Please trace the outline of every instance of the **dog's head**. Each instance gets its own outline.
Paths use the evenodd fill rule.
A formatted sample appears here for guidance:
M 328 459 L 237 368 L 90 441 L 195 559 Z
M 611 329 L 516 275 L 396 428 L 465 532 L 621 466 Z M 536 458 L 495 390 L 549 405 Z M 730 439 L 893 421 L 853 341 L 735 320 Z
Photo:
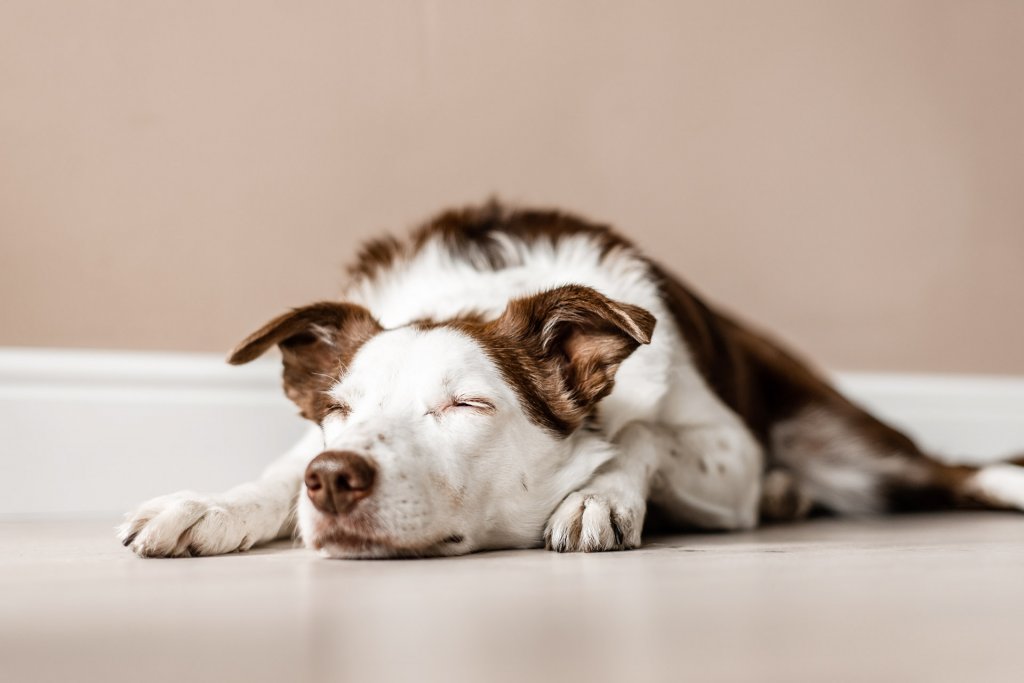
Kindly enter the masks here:
M 351 303 L 316 303 L 277 317 L 243 341 L 228 358 L 232 364 L 246 363 L 276 344 L 282 350 L 285 390 L 304 416 L 322 426 L 325 449 L 308 464 L 298 509 L 300 532 L 306 543 L 333 556 L 350 557 L 456 554 L 489 547 L 520 547 L 538 544 L 546 519 L 562 498 L 584 482 L 608 456 L 607 449 L 579 447 L 586 435 L 576 434 L 598 401 L 612 390 L 616 368 L 641 344 L 648 343 L 656 321 L 642 308 L 612 301 L 586 286 L 566 286 L 510 302 L 500 317 L 486 321 L 472 315 L 440 322 L 427 321 L 385 330 L 367 309 Z

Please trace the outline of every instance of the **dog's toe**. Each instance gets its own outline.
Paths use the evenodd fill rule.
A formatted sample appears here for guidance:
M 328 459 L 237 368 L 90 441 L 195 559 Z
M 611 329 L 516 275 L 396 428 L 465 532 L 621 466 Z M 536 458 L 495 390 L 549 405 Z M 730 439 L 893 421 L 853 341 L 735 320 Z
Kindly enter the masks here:
M 619 504 L 599 493 L 576 492 L 567 497 L 551 517 L 545 531 L 545 547 L 558 552 L 594 552 L 634 548 L 639 545 L 643 511 Z

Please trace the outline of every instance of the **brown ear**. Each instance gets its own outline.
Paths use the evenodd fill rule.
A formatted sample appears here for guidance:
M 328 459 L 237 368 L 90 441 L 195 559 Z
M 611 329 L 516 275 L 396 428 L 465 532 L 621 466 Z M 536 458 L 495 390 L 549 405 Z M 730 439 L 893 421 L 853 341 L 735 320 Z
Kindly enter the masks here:
M 617 367 L 640 345 L 649 343 L 656 323 L 652 314 L 640 307 L 611 300 L 591 288 L 577 285 L 568 285 L 510 302 L 502 316 L 493 324 L 503 337 L 510 337 L 541 363 L 534 381 L 541 384 L 541 398 L 547 402 L 558 431 L 570 431 L 578 426 L 597 402 L 612 390 Z
M 283 362 L 283 380 L 285 392 L 299 407 L 303 416 L 314 421 L 321 421 L 329 406 L 325 392 L 337 381 L 361 345 L 383 329 L 368 310 L 355 304 L 331 302 L 320 302 L 292 310 L 272 320 L 244 340 L 229 354 L 228 362 L 235 365 L 247 363 L 259 357 L 274 345 L 280 346 Z

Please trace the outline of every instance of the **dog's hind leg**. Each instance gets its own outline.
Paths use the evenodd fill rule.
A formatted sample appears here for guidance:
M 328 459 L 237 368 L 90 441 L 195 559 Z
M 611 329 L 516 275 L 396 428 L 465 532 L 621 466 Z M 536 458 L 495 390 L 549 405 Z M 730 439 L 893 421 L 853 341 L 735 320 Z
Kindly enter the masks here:
M 1024 468 L 1008 463 L 978 467 L 945 463 L 922 452 L 912 440 L 853 405 L 844 403 L 811 406 L 774 425 L 770 434 L 770 451 L 774 463 L 791 473 L 800 491 L 810 497 L 814 504 L 840 514 L 860 515 L 877 513 L 970 507 L 1024 509 Z
M 813 501 L 793 474 L 787 469 L 776 467 L 767 471 L 763 479 L 760 506 L 760 521 L 765 522 L 782 522 L 795 521 L 807 517 L 811 511 L 813 505 Z
M 308 463 L 323 448 L 322 435 L 319 428 L 313 428 L 288 452 L 270 465 L 260 479 L 236 487 L 219 495 L 205 495 L 184 491 L 156 498 L 140 506 L 118 529 L 118 535 L 123 544 L 142 557 L 173 557 L 222 554 L 247 549 L 255 545 L 290 535 L 294 527 L 294 511 L 296 498 L 301 488 L 303 474 Z

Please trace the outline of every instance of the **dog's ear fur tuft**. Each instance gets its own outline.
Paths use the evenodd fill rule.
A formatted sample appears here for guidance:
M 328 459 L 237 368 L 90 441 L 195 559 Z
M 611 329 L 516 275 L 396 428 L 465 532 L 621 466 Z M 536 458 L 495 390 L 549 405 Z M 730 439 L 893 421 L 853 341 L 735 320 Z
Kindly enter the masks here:
M 235 365 L 247 363 L 264 354 L 270 347 L 277 345 L 281 350 L 284 368 L 283 377 L 285 392 L 299 407 L 304 417 L 316 421 L 321 420 L 328 407 L 325 393 L 340 377 L 360 346 L 383 329 L 368 310 L 358 305 L 340 302 L 320 302 L 292 310 L 275 318 L 240 342 L 228 356 L 228 363 Z
M 621 363 L 641 345 L 650 343 L 656 321 L 652 314 L 640 307 L 611 300 L 593 289 L 578 285 L 567 285 L 531 296 L 513 300 L 496 323 L 496 327 L 525 347 L 542 362 L 549 374 L 554 371 L 559 381 L 559 395 L 553 402 L 561 405 L 560 418 L 572 427 L 578 426 L 597 402 L 613 390 L 615 374 Z

